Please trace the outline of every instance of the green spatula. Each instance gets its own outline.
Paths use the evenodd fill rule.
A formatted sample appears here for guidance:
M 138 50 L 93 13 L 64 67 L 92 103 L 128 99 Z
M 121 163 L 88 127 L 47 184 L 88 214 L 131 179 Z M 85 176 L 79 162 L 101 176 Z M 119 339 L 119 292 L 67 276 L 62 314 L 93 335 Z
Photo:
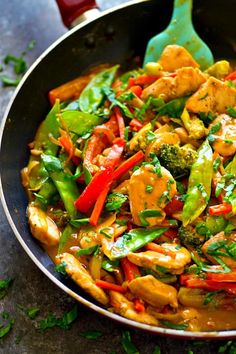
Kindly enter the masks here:
M 155 62 L 159 59 L 162 52 L 164 48 L 168 45 L 172 44 L 176 44 L 180 45 L 184 47 L 191 53 L 194 58 L 199 64 L 202 70 L 204 70 L 208 67 L 212 65 L 214 61 L 212 53 L 208 47 L 201 39 L 197 34 L 193 26 L 192 21 L 192 0 L 175 0 L 174 5 L 172 17 L 170 23 L 166 29 L 162 32 L 154 37 L 149 41 L 145 55 L 144 61 L 144 65 L 148 62 Z

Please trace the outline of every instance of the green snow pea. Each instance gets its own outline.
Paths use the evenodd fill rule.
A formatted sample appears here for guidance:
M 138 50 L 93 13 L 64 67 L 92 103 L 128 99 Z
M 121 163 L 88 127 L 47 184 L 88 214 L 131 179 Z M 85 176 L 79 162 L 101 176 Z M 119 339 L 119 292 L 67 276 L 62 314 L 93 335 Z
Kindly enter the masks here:
M 43 151 L 44 154 L 48 154 L 54 156 L 55 156 L 58 150 L 58 146 L 52 142 L 49 138 L 50 134 L 55 138 L 59 137 L 59 123 L 57 119 L 57 116 L 60 111 L 60 105 L 58 100 L 56 102 L 49 113 L 45 119 L 41 124 L 38 129 L 34 141 L 34 149 Z M 47 180 L 48 176 L 47 172 L 42 163 L 40 156 L 31 155 L 29 161 L 28 165 L 34 162 L 39 162 L 31 171 L 29 175 L 29 188 L 33 190 L 38 190 L 43 184 Z
M 133 229 L 129 231 L 129 232 L 118 238 L 111 249 L 110 259 L 112 260 L 117 259 L 123 258 L 123 257 L 127 256 L 128 253 L 133 252 L 144 246 L 148 243 L 151 242 L 158 237 L 160 237 L 164 232 L 168 230 L 168 228 L 164 228 L 146 229 L 139 228 L 137 229 Z
M 62 253 L 65 246 L 68 242 L 72 234 L 75 233 L 75 229 L 72 225 L 68 224 L 67 224 L 62 233 L 60 237 L 58 249 L 58 254 L 60 254 Z
M 56 187 L 52 180 L 49 177 L 41 187 L 39 192 L 37 193 L 35 193 L 36 198 L 35 201 L 36 205 L 38 205 L 43 208 L 48 207 L 46 206 L 51 205 L 58 201 L 60 197 L 59 195 Z
M 203 212 L 207 205 L 211 194 L 211 184 L 213 173 L 213 156 L 212 149 L 207 140 L 201 145 L 198 151 L 198 156 L 193 165 L 192 166 L 190 174 L 186 201 L 185 200 L 182 216 L 183 227 L 191 223 Z
M 92 79 L 82 92 L 79 99 L 79 105 L 82 112 L 90 113 L 94 113 L 100 105 L 101 104 L 104 97 L 104 93 L 102 89 L 105 87 L 110 87 L 114 80 L 117 70 L 119 67 L 119 65 L 116 65 L 99 73 Z
M 65 173 L 60 160 L 54 156 L 48 155 L 43 154 L 41 157 L 44 165 L 49 175 L 56 187 L 63 201 L 66 210 L 71 218 L 72 219 L 76 219 L 77 215 L 77 211 L 74 205 L 75 200 L 79 197 L 79 191 L 76 182 L 66 173 Z
M 65 126 L 69 131 L 81 136 L 88 132 L 95 126 L 101 123 L 102 119 L 96 115 L 78 111 L 74 110 L 66 110 L 61 113 L 60 118 L 64 127 L 65 124 Z

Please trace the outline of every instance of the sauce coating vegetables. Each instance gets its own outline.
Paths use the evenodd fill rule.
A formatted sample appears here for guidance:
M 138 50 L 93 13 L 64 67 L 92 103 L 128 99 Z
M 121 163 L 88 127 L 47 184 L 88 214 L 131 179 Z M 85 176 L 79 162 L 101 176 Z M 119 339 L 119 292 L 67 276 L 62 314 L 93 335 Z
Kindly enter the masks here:
M 31 151 L 28 165 L 22 170 L 22 182 L 29 196 L 28 217 L 31 232 L 42 244 L 55 263 L 85 291 L 98 302 L 113 311 L 132 320 L 152 325 L 190 331 L 236 329 L 236 108 L 236 74 L 226 60 L 218 62 L 204 72 L 184 48 L 174 45 L 165 48 L 158 63 L 148 63 L 144 69 L 139 68 L 123 73 L 119 65 L 98 67 L 87 75 L 82 76 L 51 91 L 48 96 L 53 107 L 39 127 L 33 142 L 29 144 Z

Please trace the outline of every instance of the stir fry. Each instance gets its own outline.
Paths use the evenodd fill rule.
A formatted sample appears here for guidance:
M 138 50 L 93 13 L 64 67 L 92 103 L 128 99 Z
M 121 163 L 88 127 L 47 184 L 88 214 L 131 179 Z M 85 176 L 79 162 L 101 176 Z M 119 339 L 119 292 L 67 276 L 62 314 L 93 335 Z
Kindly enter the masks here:
M 144 69 L 137 67 L 125 73 L 120 66 L 103 65 L 78 78 L 50 91 L 49 98 L 52 108 L 39 127 L 33 142 L 29 144 L 30 154 L 28 165 L 22 171 L 22 181 L 29 198 L 27 213 L 31 233 L 42 245 L 54 261 L 59 272 L 69 277 L 95 300 L 113 312 L 132 320 L 151 325 L 190 331 L 236 329 L 236 105 L 236 73 L 226 60 L 219 61 L 205 71 L 201 71 L 198 64 L 184 48 L 176 45 L 165 47 L 159 62 L 147 64 Z

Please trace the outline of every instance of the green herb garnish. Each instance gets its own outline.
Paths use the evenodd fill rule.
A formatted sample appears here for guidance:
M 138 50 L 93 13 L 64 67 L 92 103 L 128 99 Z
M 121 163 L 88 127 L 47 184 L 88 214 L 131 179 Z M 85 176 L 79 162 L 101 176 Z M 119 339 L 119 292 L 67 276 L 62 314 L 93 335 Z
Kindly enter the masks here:
M 123 331 L 122 336 L 121 343 L 124 350 L 126 354 L 139 354 L 139 352 L 132 342 L 130 332 L 128 331 Z
M 87 338 L 85 339 L 95 340 L 99 338 L 103 335 L 100 331 L 96 331 L 97 330 L 93 331 L 89 331 L 81 332 L 78 334 L 82 337 Z

